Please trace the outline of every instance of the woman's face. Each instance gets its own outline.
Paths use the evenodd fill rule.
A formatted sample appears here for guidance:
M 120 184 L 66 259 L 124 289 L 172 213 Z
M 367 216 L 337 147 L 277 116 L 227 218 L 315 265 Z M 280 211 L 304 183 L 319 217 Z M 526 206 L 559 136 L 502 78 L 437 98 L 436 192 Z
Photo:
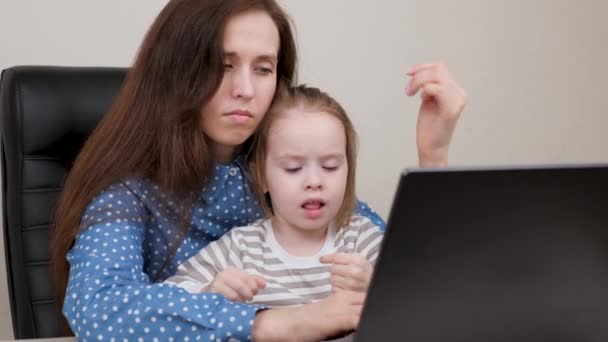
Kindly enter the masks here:
M 224 162 L 232 159 L 236 148 L 248 139 L 253 133 L 268 109 L 275 94 L 277 78 L 277 61 L 280 42 L 278 30 L 272 19 L 265 11 L 248 11 L 231 17 L 227 23 L 223 39 L 223 44 L 226 57 L 224 62 L 225 70 L 223 79 L 218 90 L 202 110 L 202 123 L 204 132 L 210 140 L 210 147 L 216 159 Z

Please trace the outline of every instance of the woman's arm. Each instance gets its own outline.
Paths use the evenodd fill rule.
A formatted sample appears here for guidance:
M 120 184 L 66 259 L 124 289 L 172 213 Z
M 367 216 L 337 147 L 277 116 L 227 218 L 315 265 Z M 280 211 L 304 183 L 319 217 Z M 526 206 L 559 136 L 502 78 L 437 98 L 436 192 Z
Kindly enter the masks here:
M 145 268 L 144 253 L 155 253 L 144 249 L 144 232 L 147 227 L 147 215 L 141 201 L 126 185 L 121 183 L 110 187 L 93 200 L 83 219 L 84 230 L 79 234 L 67 257 L 70 264 L 69 281 L 63 311 L 74 333 L 81 338 L 109 340 L 113 338 L 135 340 L 157 338 L 164 341 L 202 338 L 207 341 L 230 336 L 240 340 L 247 340 L 251 335 L 252 326 L 258 306 L 232 302 L 217 294 L 192 294 L 174 286 L 151 282 Z
M 417 125 L 417 143 L 419 162 L 420 167 L 439 167 L 447 165 L 449 148 L 457 122 L 468 100 L 468 96 L 465 90 L 453 77 L 445 63 L 426 63 L 418 64 L 411 68 L 408 74 L 411 78 L 406 88 L 406 95 L 413 96 L 420 92 L 422 101 L 419 109 Z
M 253 326 L 252 336 L 254 341 L 318 341 L 353 331 L 358 325 L 365 297 L 362 292 L 339 291 L 318 302 L 295 308 L 274 309 L 258 311 Z

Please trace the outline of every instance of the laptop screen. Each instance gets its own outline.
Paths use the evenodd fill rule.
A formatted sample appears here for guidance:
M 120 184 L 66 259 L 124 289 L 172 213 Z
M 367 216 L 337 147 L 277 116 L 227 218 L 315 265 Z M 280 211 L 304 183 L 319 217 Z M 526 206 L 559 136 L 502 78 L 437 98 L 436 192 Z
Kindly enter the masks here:
M 508 169 L 440 170 L 416 170 L 403 172 L 394 200 L 380 256 L 378 260 L 360 325 L 355 341 L 492 341 L 608 341 L 608 253 L 608 166 L 581 166 Z

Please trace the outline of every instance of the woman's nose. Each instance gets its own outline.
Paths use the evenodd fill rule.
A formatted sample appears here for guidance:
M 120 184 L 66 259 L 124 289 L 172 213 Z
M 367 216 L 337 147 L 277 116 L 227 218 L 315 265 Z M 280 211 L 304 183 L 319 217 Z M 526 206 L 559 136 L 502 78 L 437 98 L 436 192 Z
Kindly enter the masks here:
M 233 71 L 233 81 L 232 79 L 233 88 L 232 86 L 233 97 L 248 100 L 254 97 L 255 93 L 255 88 L 253 82 L 253 75 L 249 71 L 242 67 L 241 69 Z

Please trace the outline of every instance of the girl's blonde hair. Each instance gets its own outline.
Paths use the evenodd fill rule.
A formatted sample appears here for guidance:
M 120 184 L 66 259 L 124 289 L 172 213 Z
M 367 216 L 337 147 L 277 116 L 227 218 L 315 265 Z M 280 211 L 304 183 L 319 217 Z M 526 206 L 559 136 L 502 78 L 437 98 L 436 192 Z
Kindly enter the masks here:
M 357 136 L 353 126 L 344 109 L 338 102 L 326 93 L 317 88 L 301 85 L 293 87 L 282 86 L 277 90 L 277 94 L 271 107 L 258 128 L 253 142 L 251 158 L 252 157 L 251 170 L 256 196 L 266 217 L 271 217 L 273 213 L 270 201 L 270 196 L 264 192 L 263 186 L 266 182 L 265 177 L 266 168 L 265 163 L 267 156 L 269 131 L 274 122 L 282 115 L 288 111 L 296 108 L 308 111 L 323 112 L 336 118 L 343 124 L 346 141 L 346 154 L 348 169 L 346 188 L 343 202 L 335 218 L 335 223 L 340 227 L 348 224 L 356 202 L 355 186 L 356 170 Z

